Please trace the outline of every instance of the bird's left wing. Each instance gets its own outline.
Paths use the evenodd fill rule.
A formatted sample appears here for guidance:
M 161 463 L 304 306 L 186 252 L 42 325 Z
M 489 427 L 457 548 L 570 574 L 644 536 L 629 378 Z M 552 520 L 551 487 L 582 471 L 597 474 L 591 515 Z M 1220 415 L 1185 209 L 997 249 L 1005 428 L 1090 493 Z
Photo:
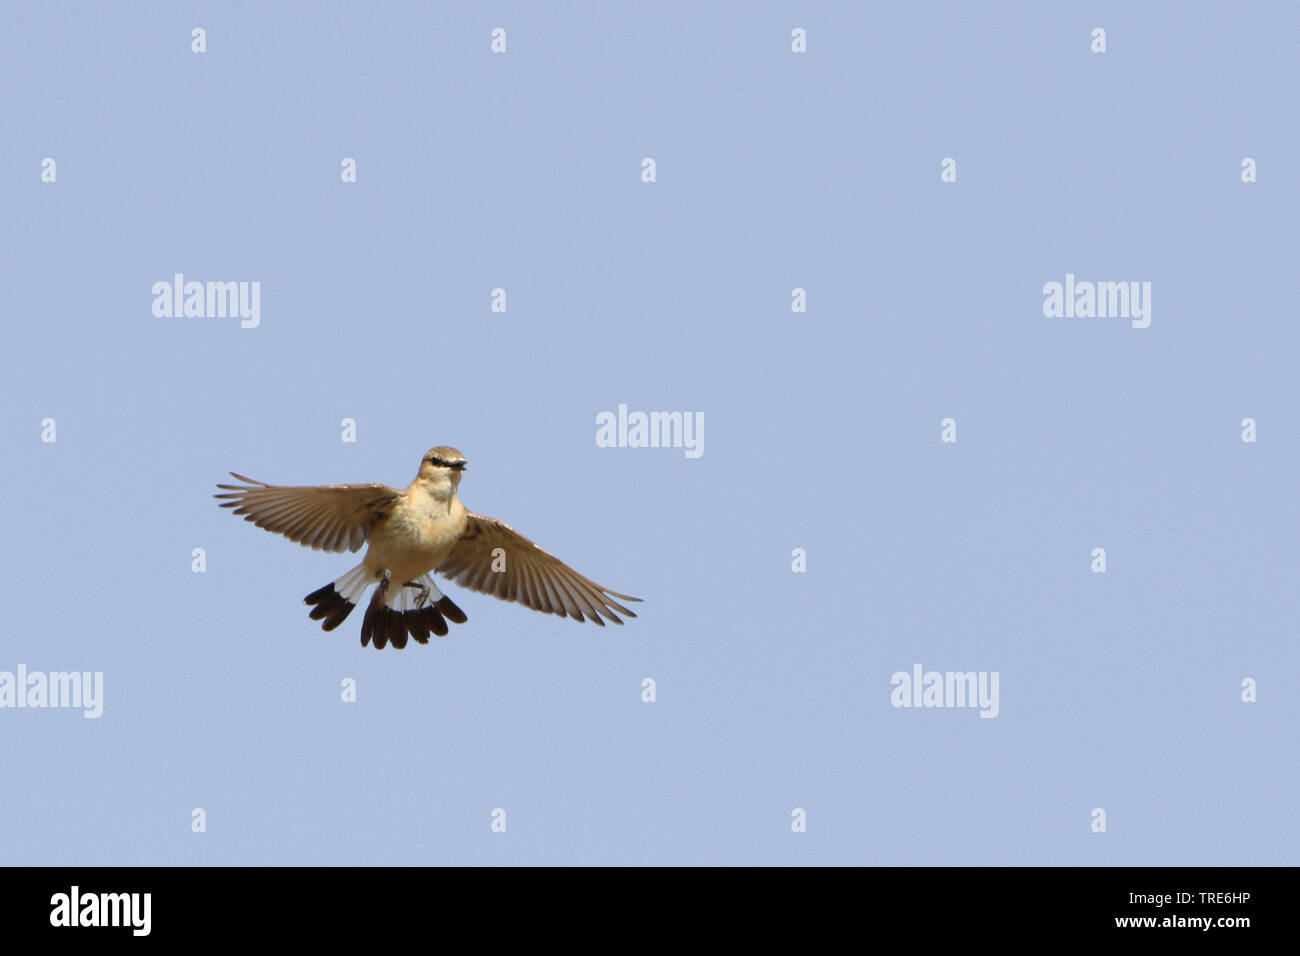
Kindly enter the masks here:
M 262 528 L 314 549 L 338 552 L 360 550 L 375 524 L 401 496 L 402 492 L 382 484 L 360 484 L 313 486 L 272 486 L 231 472 L 244 486 L 219 484 L 227 493 L 213 496 L 224 500 L 220 506 L 234 509 L 234 513 Z
M 504 523 L 493 518 L 470 513 L 465 532 L 436 571 L 467 588 L 519 603 L 535 610 L 583 621 L 584 615 L 603 627 L 602 615 L 617 624 L 623 623 L 614 610 L 635 618 L 636 614 L 613 599 L 637 601 L 641 599 L 609 590 L 580 574 Z

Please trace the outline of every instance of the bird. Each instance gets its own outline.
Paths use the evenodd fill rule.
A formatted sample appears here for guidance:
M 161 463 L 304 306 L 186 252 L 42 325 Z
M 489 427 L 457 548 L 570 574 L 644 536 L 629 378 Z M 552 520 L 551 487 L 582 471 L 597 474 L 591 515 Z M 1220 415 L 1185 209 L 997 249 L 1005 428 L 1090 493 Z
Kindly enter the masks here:
M 605 626 L 604 618 L 622 626 L 621 614 L 633 619 L 637 615 L 618 601 L 641 602 L 638 598 L 596 584 L 500 520 L 469 511 L 459 500 L 458 489 L 468 463 L 461 451 L 446 445 L 430 449 L 422 458 L 416 478 L 403 490 L 376 483 L 311 486 L 273 486 L 230 471 L 240 485 L 218 484 L 220 504 L 256 526 L 318 551 L 356 552 L 369 543 L 361 564 L 303 598 L 327 633 L 343 623 L 372 584 L 378 584 L 363 617 L 360 634 L 361 646 L 405 648 L 409 637 L 427 645 L 430 635 L 447 636 L 450 623 L 465 624 L 468 616 L 438 588 L 430 572 L 437 573 L 466 588 L 547 613 Z

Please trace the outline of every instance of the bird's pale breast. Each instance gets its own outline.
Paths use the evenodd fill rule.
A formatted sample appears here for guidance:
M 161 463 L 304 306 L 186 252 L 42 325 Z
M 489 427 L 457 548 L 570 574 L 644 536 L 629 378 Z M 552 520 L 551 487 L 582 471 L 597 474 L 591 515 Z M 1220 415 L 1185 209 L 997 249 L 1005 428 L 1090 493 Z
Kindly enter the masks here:
M 388 568 L 398 580 L 412 580 L 434 569 L 446 558 L 462 533 L 466 524 L 466 510 L 455 497 L 449 502 L 418 492 L 405 497 L 372 531 L 371 542 L 365 561 L 367 568 L 376 573 Z

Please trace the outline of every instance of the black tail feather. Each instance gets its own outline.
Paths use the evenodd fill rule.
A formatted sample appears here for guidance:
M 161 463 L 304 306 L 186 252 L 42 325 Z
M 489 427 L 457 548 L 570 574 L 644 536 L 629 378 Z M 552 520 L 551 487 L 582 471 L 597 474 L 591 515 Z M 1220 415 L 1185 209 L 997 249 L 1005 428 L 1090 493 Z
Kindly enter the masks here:
M 382 605 L 377 605 L 372 601 L 368 606 L 363 619 L 361 634 L 361 646 L 367 646 L 373 637 L 375 649 L 381 649 L 387 644 L 387 637 L 386 630 L 378 630 L 376 626 Z
M 432 633 L 440 637 L 446 636 L 450 632 L 446 621 L 436 606 L 431 605 L 417 612 Z
M 400 612 L 386 606 L 377 593 L 366 608 L 361 626 L 360 637 L 361 645 L 383 649 L 390 644 L 396 649 L 406 648 L 409 637 L 421 644 L 427 644 L 431 634 L 442 637 L 449 633 L 448 621 L 465 624 L 468 616 L 449 598 L 444 596 L 439 600 L 422 608 Z M 322 630 L 329 631 L 335 629 L 348 617 L 356 605 L 344 598 L 331 583 L 311 593 L 303 600 L 312 608 L 308 617 L 322 622 Z
M 418 643 L 424 644 L 428 642 L 430 633 L 430 629 L 424 615 L 420 612 L 414 612 L 406 615 L 408 625 L 412 637 Z
M 314 620 L 323 620 L 322 629 L 326 631 L 332 630 L 345 620 L 355 606 L 340 595 L 332 583 L 321 588 L 304 598 L 304 602 L 313 607 L 308 616 Z
M 451 621 L 458 624 L 462 624 L 467 622 L 467 617 L 463 611 L 447 596 L 443 596 L 436 604 L 436 608 L 441 611 L 441 614 Z
M 404 649 L 407 643 L 408 632 L 402 614 L 390 608 L 385 608 L 387 621 L 388 639 L 395 649 Z

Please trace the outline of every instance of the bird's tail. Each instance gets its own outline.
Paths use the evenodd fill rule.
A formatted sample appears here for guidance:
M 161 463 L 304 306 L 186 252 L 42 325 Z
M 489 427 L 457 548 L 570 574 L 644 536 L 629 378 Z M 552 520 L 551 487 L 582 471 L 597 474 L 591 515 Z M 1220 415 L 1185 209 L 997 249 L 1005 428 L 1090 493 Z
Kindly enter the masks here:
M 306 596 L 305 603 L 314 606 L 309 615 L 312 620 L 322 620 L 322 630 L 331 631 L 344 621 L 357 604 L 372 580 L 366 573 L 362 565 L 358 565 L 335 581 Z
M 405 648 L 409 636 L 422 644 L 427 643 L 431 633 L 440 637 L 449 633 L 448 620 L 457 623 L 465 623 L 467 618 L 463 611 L 439 590 L 430 575 L 426 574 L 413 582 L 392 581 L 387 589 L 379 588 L 372 597 L 364 617 L 361 632 L 361 642 L 364 647 L 373 640 L 375 649 L 383 649 L 389 642 L 397 649 Z

